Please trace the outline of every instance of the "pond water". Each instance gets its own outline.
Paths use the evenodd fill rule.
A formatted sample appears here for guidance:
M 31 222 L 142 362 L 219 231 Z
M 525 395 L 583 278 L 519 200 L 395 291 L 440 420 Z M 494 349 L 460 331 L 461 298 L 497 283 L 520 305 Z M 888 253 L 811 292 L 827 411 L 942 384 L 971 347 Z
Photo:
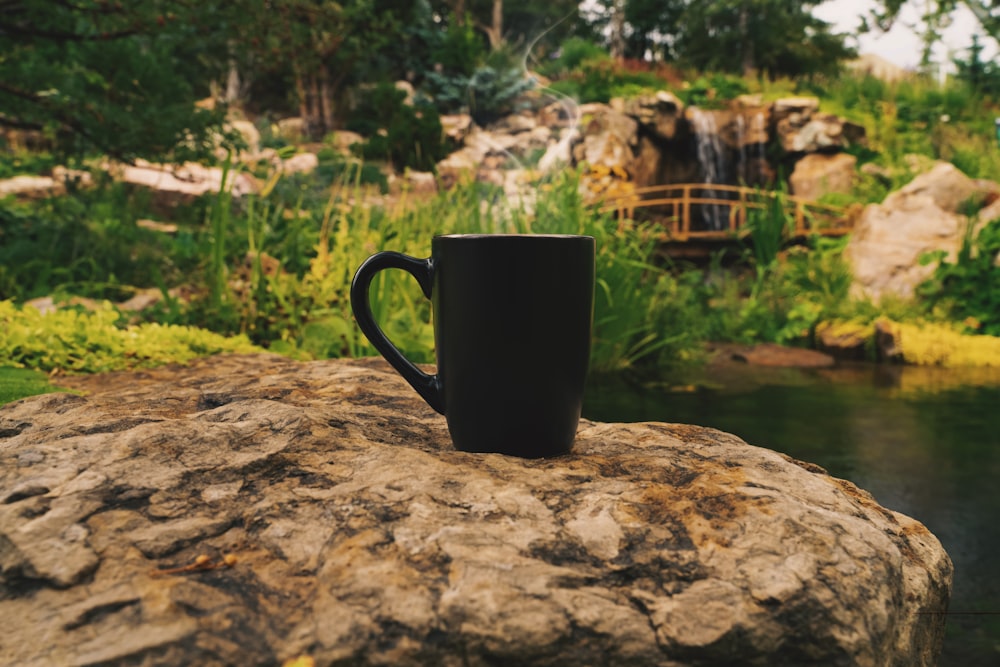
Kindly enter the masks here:
M 1000 369 L 955 370 L 860 364 L 824 369 L 778 369 L 734 365 L 703 369 L 697 376 L 639 380 L 592 378 L 585 401 L 584 417 L 602 421 L 658 421 L 700 424 L 736 434 L 751 444 L 766 447 L 821 466 L 871 492 L 882 505 L 920 520 L 938 537 L 956 565 L 944 650 L 939 664 L 943 667 L 1000 665 Z

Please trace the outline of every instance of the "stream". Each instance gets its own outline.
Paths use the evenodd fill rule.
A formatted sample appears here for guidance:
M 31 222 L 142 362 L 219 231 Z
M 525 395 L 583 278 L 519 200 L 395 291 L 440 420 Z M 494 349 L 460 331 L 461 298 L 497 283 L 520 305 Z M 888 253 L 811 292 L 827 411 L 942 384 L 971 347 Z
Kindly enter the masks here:
M 768 368 L 735 364 L 702 369 L 686 376 L 636 379 L 592 377 L 585 400 L 584 417 L 601 421 L 656 421 L 690 423 L 717 428 L 737 435 L 751 444 L 766 447 L 825 467 L 832 476 L 845 478 L 872 493 L 882 505 L 919 520 L 937 536 L 955 563 L 955 576 L 940 667 L 974 667 L 1000 664 L 1000 484 L 1000 369 L 950 369 L 859 364 L 822 369 Z

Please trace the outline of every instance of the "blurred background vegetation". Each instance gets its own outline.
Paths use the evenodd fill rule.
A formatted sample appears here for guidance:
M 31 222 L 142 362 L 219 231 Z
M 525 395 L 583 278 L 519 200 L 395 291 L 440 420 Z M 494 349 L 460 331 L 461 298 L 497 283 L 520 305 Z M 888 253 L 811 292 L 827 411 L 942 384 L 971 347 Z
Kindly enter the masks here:
M 513 112 L 529 90 L 581 103 L 668 89 L 689 104 L 711 107 L 744 93 L 759 93 L 765 101 L 788 95 L 817 95 L 823 108 L 866 127 L 868 145 L 850 149 L 879 170 L 860 173 L 854 191 L 830 199 L 839 205 L 875 203 L 913 177 L 905 157 L 914 154 L 950 161 L 974 178 L 1000 178 L 1000 155 L 994 130 L 1000 73 L 979 42 L 955 58 L 953 75 L 942 79 L 926 56 L 922 71 L 893 82 L 847 71 L 852 39 L 812 16 L 817 1 L 553 0 L 543 3 L 522 0 L 207 0 L 198 4 L 177 0 L 0 0 L 0 178 L 50 172 L 56 164 L 92 170 L 95 184 L 41 200 L 0 200 L 0 302 L 6 302 L 0 363 L 52 370 L 91 371 L 150 363 L 186 355 L 154 336 L 140 355 L 115 343 L 97 345 L 80 332 L 176 325 L 180 340 L 191 327 L 239 338 L 236 348 L 253 345 L 306 359 L 375 353 L 354 326 L 347 299 L 350 276 L 367 254 L 387 248 L 424 256 L 437 232 L 536 231 L 594 234 L 601 243 L 594 365 L 597 372 L 697 362 L 705 340 L 809 345 L 816 323 L 833 319 L 869 323 L 884 315 L 898 320 L 952 322 L 961 330 L 999 332 L 997 272 L 980 258 L 996 251 L 997 227 L 988 227 L 911 302 L 875 304 L 849 297 L 850 272 L 839 256 L 844 242 L 814 238 L 805 246 L 765 256 L 749 245 L 698 268 L 655 258 L 655 231 L 640 225 L 626 227 L 586 206 L 573 171 L 540 179 L 533 209 L 502 204 L 501 188 L 468 181 L 430 197 L 382 197 L 388 190 L 386 170 L 430 170 L 452 147 L 442 131 L 440 115 L 464 111 L 482 126 Z M 220 163 L 231 172 L 252 169 L 267 187 L 237 200 L 221 192 L 169 210 L 174 232 L 164 233 L 136 223 L 164 215 L 148 192 L 115 182 L 93 166 L 104 159 Z M 382 274 L 373 289 L 377 315 L 392 339 L 417 361 L 433 360 L 428 303 L 404 277 Z M 236 111 L 256 124 L 265 147 L 295 152 L 275 123 L 287 117 L 302 118 L 301 144 L 318 153 L 316 172 L 283 176 L 228 160 L 244 141 L 224 123 Z M 47 296 L 77 313 L 72 325 L 33 323 L 54 330 L 46 345 L 80 351 L 52 354 L 26 344 L 33 329 L 16 328 L 36 316 L 21 304 Z M 81 299 L 118 302 L 147 290 L 160 291 L 160 301 L 139 313 L 85 308 Z M 887 28 L 905 2 L 884 0 L 867 20 L 871 29 Z M 954 2 L 926 3 L 925 34 L 929 43 Z M 365 137 L 348 157 L 334 149 L 337 134 L 348 129 Z M 983 41 L 997 32 L 992 3 L 979 3 Z M 762 231 L 786 226 L 780 207 L 753 223 Z M 410 101 L 397 83 L 406 80 L 415 92 Z M 200 340 L 198 350 L 225 349 Z

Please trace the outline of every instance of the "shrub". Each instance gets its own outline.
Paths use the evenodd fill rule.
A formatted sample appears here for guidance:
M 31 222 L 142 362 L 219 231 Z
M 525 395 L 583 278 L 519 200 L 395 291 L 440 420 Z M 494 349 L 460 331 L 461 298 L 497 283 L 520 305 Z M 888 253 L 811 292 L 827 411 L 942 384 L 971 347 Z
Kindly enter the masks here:
M 252 352 L 261 350 L 243 336 L 228 338 L 212 332 L 195 328 L 155 324 L 123 325 L 119 313 L 106 303 L 96 312 L 61 310 L 44 314 L 31 307 L 17 307 L 10 301 L 0 301 L 0 328 L 5 333 L 0 339 L 0 357 L 5 364 L 46 371 L 97 372 L 156 366 L 168 363 L 184 363 L 196 357 L 223 352 Z
M 971 225 L 959 253 L 953 262 L 947 260 L 943 251 L 929 254 L 923 258 L 925 262 L 939 261 L 938 265 L 932 277 L 918 288 L 918 293 L 933 305 L 943 309 L 952 319 L 964 322 L 966 329 L 994 336 L 1000 336 L 1000 268 L 995 264 L 1000 253 L 1000 220 L 994 220 L 975 233 Z
M 419 102 L 413 105 L 406 103 L 406 94 L 391 83 L 381 83 L 368 91 L 348 121 L 348 128 L 369 138 L 359 149 L 362 157 L 369 159 L 389 159 L 395 168 L 401 170 L 408 167 L 422 171 L 432 171 L 435 165 L 445 154 L 442 128 L 437 110 L 431 105 Z

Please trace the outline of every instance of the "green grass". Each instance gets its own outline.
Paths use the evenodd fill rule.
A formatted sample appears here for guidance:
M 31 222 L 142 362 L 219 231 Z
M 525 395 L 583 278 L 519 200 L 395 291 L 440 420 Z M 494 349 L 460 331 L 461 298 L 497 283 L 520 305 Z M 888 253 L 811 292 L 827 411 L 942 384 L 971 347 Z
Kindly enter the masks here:
M 0 366 L 0 405 L 8 403 L 25 397 L 65 390 L 50 384 L 49 380 L 47 375 L 39 371 L 21 368 L 6 367 Z

